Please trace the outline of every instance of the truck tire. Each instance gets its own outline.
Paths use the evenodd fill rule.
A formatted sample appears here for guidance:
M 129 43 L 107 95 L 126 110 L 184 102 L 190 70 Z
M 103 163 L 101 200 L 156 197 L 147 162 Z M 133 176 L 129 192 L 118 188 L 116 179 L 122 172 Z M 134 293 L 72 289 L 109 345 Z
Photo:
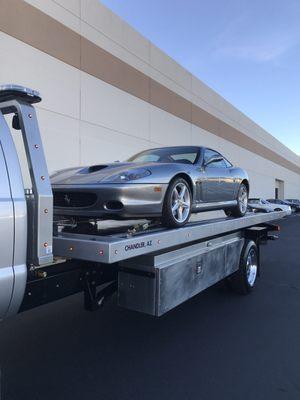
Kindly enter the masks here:
M 239 294 L 245 295 L 250 293 L 253 289 L 255 285 L 257 277 L 259 273 L 259 255 L 257 246 L 254 241 L 248 239 L 245 243 L 241 253 L 239 269 L 227 279 L 230 289 Z

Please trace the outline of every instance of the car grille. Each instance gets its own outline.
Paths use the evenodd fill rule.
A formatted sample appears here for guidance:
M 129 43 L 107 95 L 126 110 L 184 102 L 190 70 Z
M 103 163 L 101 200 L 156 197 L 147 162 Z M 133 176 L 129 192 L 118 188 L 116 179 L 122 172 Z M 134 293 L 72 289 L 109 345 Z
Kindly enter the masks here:
M 97 200 L 97 195 L 93 193 L 79 192 L 70 192 L 58 191 L 54 191 L 54 207 L 77 208 L 85 207 L 89 207 L 95 204 Z

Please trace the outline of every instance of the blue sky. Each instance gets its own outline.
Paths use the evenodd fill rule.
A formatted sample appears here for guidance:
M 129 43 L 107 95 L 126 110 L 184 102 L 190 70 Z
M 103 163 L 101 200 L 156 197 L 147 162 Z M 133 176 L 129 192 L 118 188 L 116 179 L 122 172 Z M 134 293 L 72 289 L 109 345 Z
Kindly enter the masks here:
M 164 0 L 102 0 L 102 2 L 173 58 L 286 145 L 300 155 L 300 0 Z

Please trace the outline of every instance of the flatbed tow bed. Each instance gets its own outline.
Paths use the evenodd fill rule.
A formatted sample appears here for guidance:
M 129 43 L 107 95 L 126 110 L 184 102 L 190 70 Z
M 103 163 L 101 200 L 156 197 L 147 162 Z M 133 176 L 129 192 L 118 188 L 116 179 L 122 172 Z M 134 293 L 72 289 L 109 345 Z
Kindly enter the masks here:
M 176 229 L 167 229 L 161 228 L 148 230 L 134 234 L 127 233 L 101 234 L 92 235 L 75 233 L 61 233 L 53 237 L 53 247 L 54 255 L 60 257 L 80 259 L 109 264 L 126 260 L 130 258 L 155 252 L 166 251 L 172 248 L 183 247 L 194 242 L 200 241 L 249 228 L 277 220 L 285 216 L 285 212 L 273 212 L 271 213 L 247 213 L 243 218 L 233 218 L 229 217 L 225 218 L 213 219 L 188 223 L 185 227 Z
M 222 218 L 191 222 L 184 227 L 176 229 L 166 229 L 159 226 L 137 229 L 104 230 L 96 227 L 87 234 L 78 225 L 75 231 L 53 220 L 53 197 L 35 111 L 33 104 L 41 100 L 38 93 L 25 88 L 10 85 L 0 88 L 0 163 L 5 166 L 2 171 L 9 195 L 3 199 L 0 210 L 2 219 L 3 251 L 11 251 L 7 256 L 13 263 L 7 266 L 7 261 L 0 260 L 0 318 L 44 304 L 80 292 L 84 293 L 84 305 L 87 310 L 97 310 L 116 291 L 119 306 L 153 315 L 160 316 L 215 283 L 226 280 L 231 288 L 243 294 L 251 292 L 259 275 L 260 263 L 259 251 L 260 245 L 277 237 L 269 232 L 280 230 L 278 226 L 271 224 L 285 216 L 285 212 L 259 213 L 249 213 L 240 218 Z M 4 118 L 4 114 L 13 114 L 13 127 L 21 131 L 32 182 L 32 189 L 24 191 L 16 149 L 13 144 L 10 130 Z
M 110 264 L 114 265 L 114 274 L 109 276 L 112 280 L 111 291 L 106 288 L 104 296 L 100 289 L 99 294 L 95 291 L 89 299 L 85 295 L 85 304 L 87 309 L 96 309 L 98 300 L 102 306 L 105 296 L 110 296 L 114 291 L 118 291 L 118 304 L 123 307 L 157 316 L 161 315 L 212 285 L 231 276 L 239 269 L 245 251 L 250 243 L 254 243 L 257 249 L 257 268 L 259 268 L 259 247 L 269 239 L 276 239 L 275 235 L 270 235 L 271 231 L 280 229 L 271 223 L 285 216 L 285 212 L 273 212 L 268 214 L 256 213 L 249 213 L 241 218 L 221 218 L 187 223 L 185 227 L 177 229 L 156 228 L 132 234 L 127 232 L 108 234 L 99 230 L 99 234 L 60 233 L 53 237 L 54 255 L 68 259 L 74 259 L 88 261 L 96 264 L 98 269 L 107 270 Z M 237 286 L 237 290 L 241 292 L 241 287 Z

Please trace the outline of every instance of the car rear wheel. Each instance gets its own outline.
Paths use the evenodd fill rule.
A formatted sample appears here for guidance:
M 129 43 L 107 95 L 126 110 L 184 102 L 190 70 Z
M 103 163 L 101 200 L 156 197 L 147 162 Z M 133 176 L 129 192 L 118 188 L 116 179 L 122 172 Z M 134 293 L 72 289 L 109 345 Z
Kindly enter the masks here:
M 185 225 L 188 221 L 190 217 L 191 211 L 192 199 L 191 190 L 188 184 L 185 179 L 179 177 L 174 179 L 170 184 L 167 190 L 165 198 L 163 207 L 162 220 L 163 225 L 170 227 L 180 227 Z
M 237 197 L 237 205 L 233 208 L 225 210 L 224 209 L 226 216 L 240 217 L 244 216 L 246 214 L 248 205 L 248 190 L 245 184 L 242 183 L 239 188 L 238 194 Z

